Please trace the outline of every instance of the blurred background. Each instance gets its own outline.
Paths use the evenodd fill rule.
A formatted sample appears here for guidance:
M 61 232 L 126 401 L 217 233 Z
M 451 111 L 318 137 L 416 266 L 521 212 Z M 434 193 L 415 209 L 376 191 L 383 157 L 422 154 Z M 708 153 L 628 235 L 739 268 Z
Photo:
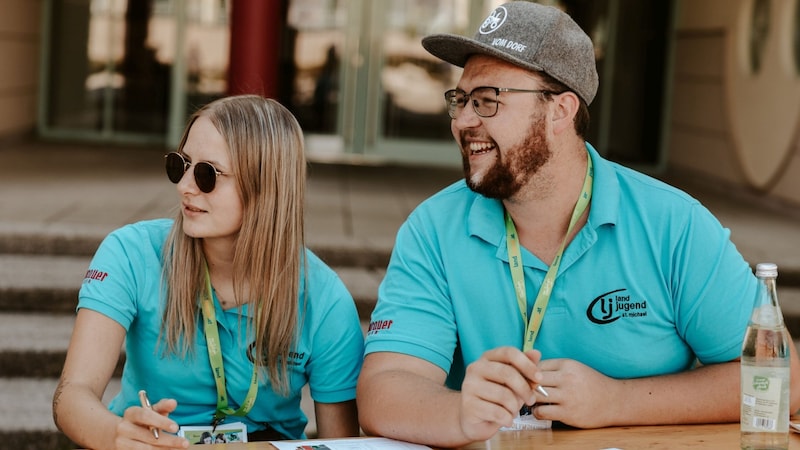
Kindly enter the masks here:
M 311 159 L 456 167 L 460 164 L 451 139 L 441 93 L 455 85 L 460 70 L 438 61 L 422 49 L 419 38 L 434 31 L 471 35 L 490 10 L 502 2 L 491 0 L 0 0 L 0 140 L 23 138 L 175 147 L 188 115 L 211 98 L 250 91 L 277 98 L 294 112 L 306 131 Z M 601 85 L 592 106 L 592 127 L 589 140 L 607 157 L 653 174 L 678 171 L 796 206 L 800 201 L 800 164 L 797 134 L 800 103 L 800 11 L 797 0 L 543 0 L 568 11 L 593 39 Z
M 33 449 L 72 448 L 51 422 L 49 405 L 68 342 L 80 280 L 98 241 L 112 228 L 136 220 L 171 214 L 175 189 L 164 178 L 159 154 L 176 146 L 189 115 L 208 101 L 231 94 L 254 93 L 278 99 L 296 115 L 305 132 L 310 169 L 306 224 L 310 246 L 335 268 L 353 294 L 363 320 L 367 322 L 398 226 L 417 203 L 460 176 L 460 157 L 450 133 L 442 92 L 455 86 L 461 71 L 430 56 L 419 44 L 423 36 L 441 31 L 471 36 L 492 9 L 503 2 L 495 0 L 0 0 L 0 448 Z M 592 123 L 588 139 L 605 157 L 663 179 L 699 197 L 732 232 L 732 238 L 750 263 L 772 260 L 779 264 L 783 310 L 794 336 L 800 335 L 800 120 L 800 0 L 542 0 L 571 14 L 593 40 L 601 87 L 590 108 Z M 116 377 L 108 393 L 119 389 Z

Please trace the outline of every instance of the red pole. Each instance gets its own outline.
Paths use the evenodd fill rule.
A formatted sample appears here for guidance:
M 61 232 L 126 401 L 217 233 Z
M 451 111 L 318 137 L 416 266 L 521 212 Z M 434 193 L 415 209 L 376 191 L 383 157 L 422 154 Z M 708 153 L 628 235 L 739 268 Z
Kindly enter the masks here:
M 279 64 L 280 38 L 284 20 L 283 0 L 233 0 L 231 4 L 230 32 L 230 57 L 228 75 L 228 95 L 247 94 L 257 94 L 276 99 L 278 95 L 279 74 L 278 70 Z

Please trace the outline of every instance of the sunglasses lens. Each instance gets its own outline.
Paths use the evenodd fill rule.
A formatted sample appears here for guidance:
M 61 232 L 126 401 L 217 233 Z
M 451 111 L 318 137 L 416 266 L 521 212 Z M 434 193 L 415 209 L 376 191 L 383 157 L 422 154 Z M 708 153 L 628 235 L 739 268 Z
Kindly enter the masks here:
M 195 165 L 194 171 L 195 181 L 200 190 L 205 193 L 209 193 L 215 188 L 216 174 L 216 170 L 209 164 L 204 162 L 200 162 Z
M 168 177 L 171 182 L 177 184 L 181 179 L 185 171 L 185 163 L 182 157 L 177 153 L 173 153 L 167 154 L 165 162 L 166 172 Z

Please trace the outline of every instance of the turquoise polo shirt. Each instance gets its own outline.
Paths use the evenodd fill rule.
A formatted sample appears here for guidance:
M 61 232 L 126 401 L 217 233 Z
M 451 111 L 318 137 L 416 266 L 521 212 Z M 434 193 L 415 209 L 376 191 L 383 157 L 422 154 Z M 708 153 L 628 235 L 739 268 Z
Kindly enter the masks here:
M 681 372 L 691 367 L 696 359 L 707 365 L 732 360 L 739 357 L 743 336 L 756 296 L 756 280 L 750 268 L 730 240 L 730 233 L 696 199 L 662 182 L 606 160 L 587 144 L 594 166 L 593 194 L 588 221 L 565 250 L 535 346 L 545 358 L 567 358 L 577 360 L 612 378 L 636 378 Z M 400 228 L 367 335 L 366 353 L 387 351 L 412 355 L 433 363 L 449 374 L 448 385 L 459 389 L 465 367 L 490 349 L 502 346 L 522 347 L 524 327 L 510 276 L 502 203 L 472 192 L 461 179 L 420 204 Z M 529 314 L 548 266 L 524 248 L 521 248 Z
M 80 290 L 78 307 L 94 310 L 118 322 L 127 332 L 125 344 L 126 360 L 121 381 L 121 392 L 110 402 L 109 409 L 121 416 L 128 407 L 140 404 L 136 393 L 145 388 L 152 403 L 164 398 L 175 398 L 179 406 L 169 416 L 181 426 L 210 425 L 216 406 L 216 387 L 209 360 L 204 331 L 198 314 L 197 333 L 192 347 L 193 354 L 186 358 L 164 353 L 158 343 L 163 307 L 161 283 L 162 249 L 173 220 L 163 219 L 136 223 L 112 232 L 102 243 L 95 255 Z M 338 276 L 310 251 L 306 251 L 307 269 L 304 288 L 299 294 L 298 307 L 301 314 L 298 344 L 289 362 L 290 392 L 286 397 L 273 391 L 265 378 L 261 378 L 255 405 L 246 417 L 229 417 L 227 422 L 243 421 L 251 432 L 264 429 L 266 423 L 289 438 L 302 439 L 307 420 L 300 407 L 302 387 L 308 384 L 314 400 L 325 404 L 353 400 L 363 355 L 363 336 L 353 299 Z M 237 409 L 246 396 L 253 370 L 251 341 L 243 338 L 242 318 L 251 313 L 247 306 L 222 311 L 215 294 L 215 305 L 230 407 Z

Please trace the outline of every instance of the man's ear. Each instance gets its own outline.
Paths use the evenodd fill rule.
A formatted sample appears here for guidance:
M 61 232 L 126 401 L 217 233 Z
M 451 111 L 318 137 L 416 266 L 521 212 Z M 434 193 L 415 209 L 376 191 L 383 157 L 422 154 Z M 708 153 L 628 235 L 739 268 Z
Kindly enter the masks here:
M 574 119 L 579 109 L 580 104 L 580 100 L 576 94 L 570 91 L 565 91 L 564 93 L 553 96 L 554 107 L 554 111 L 551 117 L 553 130 L 554 134 L 559 134 L 567 130 L 574 130 Z

